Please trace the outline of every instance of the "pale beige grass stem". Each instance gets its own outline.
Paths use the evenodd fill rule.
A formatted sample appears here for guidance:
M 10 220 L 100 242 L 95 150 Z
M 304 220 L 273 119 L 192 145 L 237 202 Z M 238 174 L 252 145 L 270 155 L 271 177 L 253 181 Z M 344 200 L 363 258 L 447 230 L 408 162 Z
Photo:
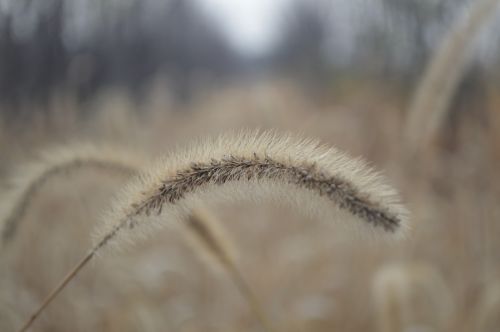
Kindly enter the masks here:
M 469 65 L 472 51 L 471 45 L 479 31 L 492 16 L 500 0 L 476 0 L 466 14 L 458 18 L 441 43 L 425 69 L 422 79 L 418 84 L 412 101 L 408 110 L 406 126 L 405 125 L 406 145 L 405 149 L 410 156 L 428 144 L 435 136 L 437 132 L 441 127 L 446 115 L 455 91 Z

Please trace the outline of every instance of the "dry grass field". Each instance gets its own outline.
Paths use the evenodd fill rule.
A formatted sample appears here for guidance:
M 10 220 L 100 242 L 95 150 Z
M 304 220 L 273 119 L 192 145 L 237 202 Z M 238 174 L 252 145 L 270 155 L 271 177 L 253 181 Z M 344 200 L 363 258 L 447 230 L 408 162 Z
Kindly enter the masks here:
M 241 128 L 275 129 L 320 139 L 322 143 L 363 158 L 374 168 L 383 172 L 390 184 L 398 190 L 411 214 L 410 229 L 402 239 L 387 239 L 369 230 L 363 233 L 342 226 L 350 221 L 304 217 L 296 210 L 265 201 L 220 204 L 208 207 L 228 238 L 234 251 L 234 261 L 270 326 L 268 330 L 286 332 L 339 331 L 422 332 L 426 331 L 487 332 L 500 331 L 500 141 L 499 88 L 491 84 L 481 104 L 454 105 L 439 133 L 426 148 L 410 154 L 404 144 L 406 99 L 377 82 L 336 88 L 339 92 L 317 100 L 305 94 L 302 88 L 286 79 L 265 81 L 243 82 L 220 88 L 206 89 L 197 93 L 193 103 L 180 109 L 165 94 L 166 88 L 157 82 L 145 102 L 137 106 L 118 90 L 104 94 L 88 107 L 95 110 L 82 118 L 70 97 L 53 98 L 49 118 L 32 118 L 24 123 L 0 122 L 0 216 L 5 216 L 16 182 L 12 179 L 28 176 L 31 170 L 25 166 L 45 160 L 42 151 L 86 143 L 99 147 L 112 145 L 129 152 L 133 163 L 145 165 L 162 154 L 197 139 Z M 205 331 L 262 331 L 262 325 L 232 279 L 205 256 L 204 247 L 194 246 L 175 220 L 169 228 L 168 224 L 133 246 L 94 258 L 35 321 L 32 331 Z M 17 330 L 51 290 L 92 245 L 92 234 L 102 221 L 103 212 L 133 175 L 112 168 L 76 167 L 53 176 L 38 185 L 8 242 L 3 239 L 0 254 L 0 331 Z

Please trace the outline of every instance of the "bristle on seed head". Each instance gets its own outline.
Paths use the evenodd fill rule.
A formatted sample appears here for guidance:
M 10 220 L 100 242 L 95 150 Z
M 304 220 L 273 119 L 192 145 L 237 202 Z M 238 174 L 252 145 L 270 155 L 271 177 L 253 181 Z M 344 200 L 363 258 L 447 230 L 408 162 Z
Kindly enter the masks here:
M 151 169 L 130 183 L 105 217 L 104 227 L 98 232 L 96 246 L 101 247 L 119 232 L 128 233 L 132 240 L 143 226 L 154 226 L 171 219 L 184 219 L 200 203 L 224 200 L 266 200 L 271 198 L 290 204 L 299 211 L 325 218 L 340 219 L 353 216 L 358 224 L 363 224 L 374 230 L 381 230 L 385 233 L 398 233 L 407 226 L 407 214 L 395 190 L 385 184 L 383 178 L 358 159 L 351 158 L 334 148 L 325 147 L 314 140 L 296 138 L 290 135 L 283 135 L 273 132 L 248 131 L 235 134 L 226 134 L 214 139 L 201 140 L 190 148 L 172 153 L 163 158 Z

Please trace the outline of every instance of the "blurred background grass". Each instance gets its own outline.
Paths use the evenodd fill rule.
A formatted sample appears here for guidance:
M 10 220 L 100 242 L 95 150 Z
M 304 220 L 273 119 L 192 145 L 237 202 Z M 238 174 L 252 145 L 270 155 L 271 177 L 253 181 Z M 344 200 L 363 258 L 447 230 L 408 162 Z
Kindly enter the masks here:
M 500 331 L 500 206 L 500 113 L 499 15 L 486 24 L 471 45 L 471 58 L 438 135 L 416 155 L 408 159 L 403 142 L 408 105 L 425 68 L 456 17 L 469 10 L 476 1 L 458 0 L 357 0 L 273 1 L 173 0 L 114 1 L 52 0 L 0 0 L 0 184 L 7 190 L 13 172 L 47 146 L 77 141 L 110 142 L 141 150 L 151 157 L 197 137 L 243 127 L 275 128 L 303 133 L 368 160 L 397 186 L 412 212 L 413 230 L 406 241 L 385 245 L 350 236 L 326 221 L 306 220 L 276 206 L 221 206 L 215 213 L 239 246 L 241 268 L 272 321 L 280 331 Z M 243 301 L 225 277 L 213 273 L 195 257 L 180 235 L 167 229 L 129 253 L 97 261 L 72 284 L 33 327 L 40 331 L 256 331 L 260 328 Z M 88 169 L 49 182 L 39 192 L 13 244 L 2 249 L 0 265 L 0 327 L 8 331 L 19 326 L 21 322 L 90 245 L 90 232 L 105 204 L 127 179 L 113 178 Z

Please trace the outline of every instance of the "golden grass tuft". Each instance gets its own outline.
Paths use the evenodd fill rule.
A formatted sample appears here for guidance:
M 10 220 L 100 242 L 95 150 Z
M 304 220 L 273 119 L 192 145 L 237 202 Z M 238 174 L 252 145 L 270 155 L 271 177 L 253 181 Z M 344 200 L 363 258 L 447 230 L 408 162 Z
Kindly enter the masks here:
M 185 228 L 186 234 L 191 240 L 197 256 L 201 258 L 205 257 L 209 266 L 214 267 L 219 267 L 226 272 L 229 277 L 248 304 L 253 313 L 260 323 L 263 329 L 268 332 L 273 331 L 272 325 L 268 320 L 261 305 L 245 278 L 237 266 L 235 257 L 237 256 L 234 244 L 230 242 L 230 237 L 225 234 L 225 231 L 213 214 L 204 208 L 198 208 L 192 212 L 186 220 Z
M 188 243 L 192 246 L 194 252 L 199 253 L 198 257 L 203 260 L 207 265 L 216 270 L 224 269 L 230 265 L 235 265 L 238 255 L 235 244 L 230 239 L 230 237 L 217 218 L 207 208 L 199 207 L 190 213 L 188 218 L 181 224 L 181 229 L 186 238 Z

